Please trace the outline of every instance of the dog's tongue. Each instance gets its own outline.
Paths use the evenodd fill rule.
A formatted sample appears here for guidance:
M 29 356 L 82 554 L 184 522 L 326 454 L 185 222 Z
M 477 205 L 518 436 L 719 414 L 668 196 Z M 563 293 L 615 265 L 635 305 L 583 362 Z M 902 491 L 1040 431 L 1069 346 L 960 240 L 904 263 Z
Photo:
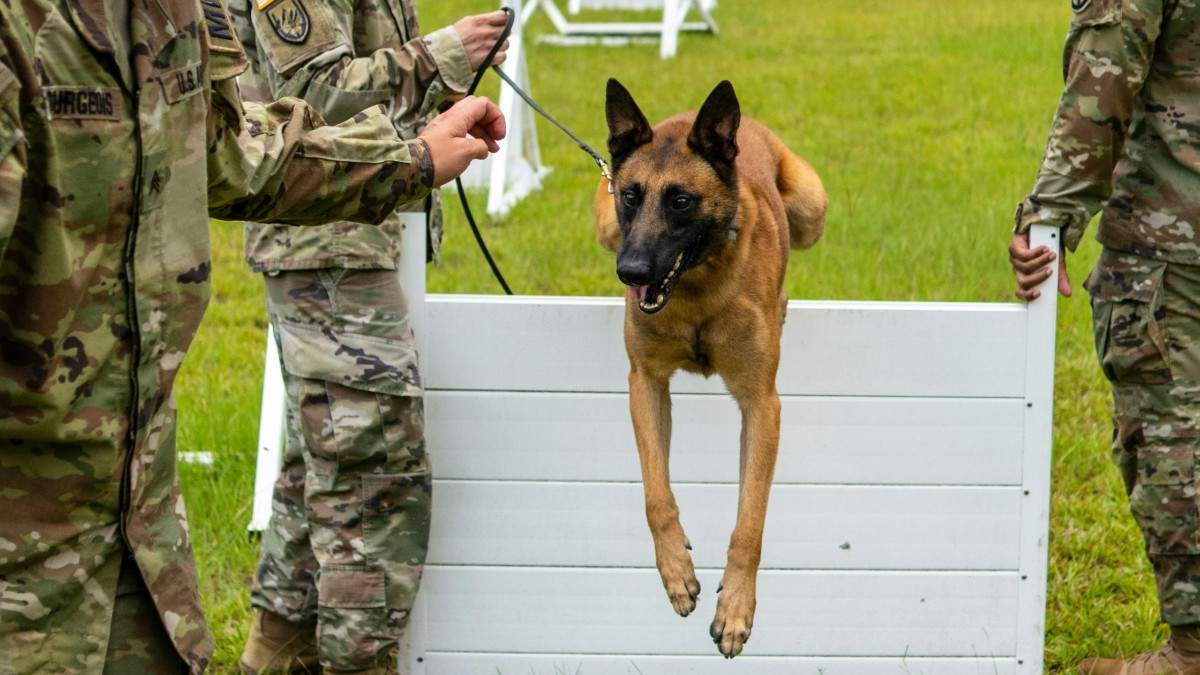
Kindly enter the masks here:
M 640 303 L 644 300 L 647 292 L 648 286 L 632 286 L 628 288 L 628 293 L 632 296 L 634 300 Z

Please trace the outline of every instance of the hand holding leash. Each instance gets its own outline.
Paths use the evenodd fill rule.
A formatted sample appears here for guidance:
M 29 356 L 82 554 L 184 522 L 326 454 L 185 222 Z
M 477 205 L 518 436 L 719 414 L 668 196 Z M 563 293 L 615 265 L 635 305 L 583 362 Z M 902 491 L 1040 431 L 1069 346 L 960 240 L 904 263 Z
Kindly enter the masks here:
M 498 141 L 506 137 L 506 125 L 501 111 L 488 99 L 476 96 L 468 96 L 430 122 L 420 136 L 428 146 L 434 169 L 434 186 L 439 187 L 460 175 L 473 160 L 486 158 L 488 154 L 499 150 Z
M 485 70 L 487 65 L 500 65 L 506 61 L 508 13 L 502 9 L 490 13 L 464 17 L 453 25 L 466 51 L 472 71 Z M 489 62 L 486 57 L 497 43 L 501 46 Z

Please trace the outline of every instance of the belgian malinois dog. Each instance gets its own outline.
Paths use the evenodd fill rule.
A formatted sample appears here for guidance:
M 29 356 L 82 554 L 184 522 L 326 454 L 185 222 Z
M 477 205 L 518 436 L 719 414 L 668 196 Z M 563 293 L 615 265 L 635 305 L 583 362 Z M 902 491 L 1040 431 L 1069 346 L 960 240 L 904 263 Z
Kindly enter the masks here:
M 624 334 L 630 365 L 630 407 L 643 478 L 646 513 L 662 580 L 674 610 L 683 617 L 694 611 L 700 590 L 669 479 L 668 462 L 671 432 L 670 376 L 680 369 L 708 376 L 719 374 L 742 412 L 739 507 L 710 636 L 727 659 L 739 655 L 750 635 L 756 606 L 756 577 L 760 559 L 763 527 L 779 441 L 780 409 L 776 378 L 787 300 L 783 285 L 790 249 L 812 247 L 823 234 L 827 197 L 818 175 L 762 124 L 742 116 L 733 86 L 726 80 L 714 89 L 699 111 L 675 115 L 652 128 L 628 91 L 617 80 L 608 80 L 606 110 L 614 180 L 611 195 L 607 181 L 602 182 L 594 203 L 600 244 L 617 254 L 616 276 L 627 286 Z

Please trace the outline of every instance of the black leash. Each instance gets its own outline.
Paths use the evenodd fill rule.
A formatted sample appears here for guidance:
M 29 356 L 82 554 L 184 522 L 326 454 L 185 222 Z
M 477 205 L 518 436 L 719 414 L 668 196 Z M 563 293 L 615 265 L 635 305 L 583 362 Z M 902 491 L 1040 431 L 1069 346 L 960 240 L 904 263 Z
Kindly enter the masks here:
M 497 66 L 491 66 L 503 43 L 509 38 L 515 23 L 516 14 L 510 7 L 503 7 L 507 17 L 506 26 L 480 67 L 467 93 L 472 96 L 478 87 L 486 71 L 490 68 L 500 76 L 529 107 L 569 137 L 577 146 L 594 160 L 609 183 L 609 191 L 612 192 L 612 174 L 607 162 L 599 153 L 563 124 L 548 113 Z M 455 181 L 458 194 L 465 216 L 476 241 L 495 278 L 508 296 L 513 294 L 485 242 L 471 210 L 461 178 L 457 177 Z

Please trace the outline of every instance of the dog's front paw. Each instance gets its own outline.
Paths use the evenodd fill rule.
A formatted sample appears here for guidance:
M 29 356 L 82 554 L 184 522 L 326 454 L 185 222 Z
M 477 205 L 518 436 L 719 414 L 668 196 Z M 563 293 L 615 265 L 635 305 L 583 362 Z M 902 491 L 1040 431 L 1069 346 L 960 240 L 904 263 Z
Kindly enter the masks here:
M 701 588 L 695 573 L 687 542 L 684 538 L 682 543 L 660 546 L 656 556 L 658 569 L 673 609 L 684 618 L 694 611 Z
M 755 581 L 752 575 L 748 581 L 735 578 L 727 574 L 718 593 L 718 603 L 714 620 L 710 627 L 710 634 L 722 655 L 730 659 L 740 654 L 750 637 L 756 605 Z

